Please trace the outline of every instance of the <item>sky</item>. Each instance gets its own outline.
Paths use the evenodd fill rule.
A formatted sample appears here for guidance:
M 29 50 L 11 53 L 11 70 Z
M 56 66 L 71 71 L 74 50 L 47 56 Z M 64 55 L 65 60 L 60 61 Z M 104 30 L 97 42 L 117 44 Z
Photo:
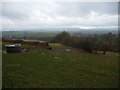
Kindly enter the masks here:
M 112 29 L 110 28 L 117 29 L 118 23 L 118 3 L 116 2 L 3 2 L 1 3 L 2 5 L 2 13 L 0 16 L 1 19 L 2 17 L 2 30 L 19 30 L 32 29 L 30 30 L 37 28 L 37 29 L 44 28 L 71 28 L 90 29 L 94 29 L 105 28 Z

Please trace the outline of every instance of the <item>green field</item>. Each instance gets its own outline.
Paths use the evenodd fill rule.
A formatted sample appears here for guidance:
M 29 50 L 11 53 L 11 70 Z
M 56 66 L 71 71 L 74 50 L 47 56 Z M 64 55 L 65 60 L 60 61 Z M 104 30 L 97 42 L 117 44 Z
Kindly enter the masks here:
M 117 88 L 118 86 L 118 59 L 117 54 L 106 54 L 108 55 L 96 54 L 80 53 L 78 54 L 69 52 L 57 52 L 39 48 L 32 48 L 32 46 L 26 46 L 24 45 L 23 47 L 31 48 L 33 52 L 20 53 L 16 53 L 12 54 L 12 53 L 2 55 L 3 60 L 2 58 L 3 65 L 2 63 L 3 69 L 3 88 Z M 58 44 L 51 44 L 49 45 L 55 48 L 66 48 L 65 46 Z M 7 43 L 3 43 L 3 45 L 5 44 Z
M 21 38 L 26 37 L 38 38 L 43 37 L 53 37 L 57 35 L 57 33 L 60 33 L 58 32 L 39 32 L 27 31 L 29 32 L 25 31 L 2 31 L 2 35 L 3 37 L 7 37 L 10 38 L 10 36 L 15 37 Z

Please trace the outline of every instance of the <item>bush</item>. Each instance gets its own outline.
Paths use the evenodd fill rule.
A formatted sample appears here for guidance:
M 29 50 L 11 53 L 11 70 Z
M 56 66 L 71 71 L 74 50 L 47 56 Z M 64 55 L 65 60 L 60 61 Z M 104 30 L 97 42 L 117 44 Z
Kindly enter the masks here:
M 82 49 L 87 51 L 91 53 L 92 53 L 93 50 L 96 50 L 101 51 L 102 50 L 105 55 L 106 50 L 107 51 L 112 51 L 117 50 L 118 44 L 117 40 L 119 38 L 111 33 L 106 34 L 98 36 L 94 35 L 96 36 L 83 36 L 79 37 L 75 36 L 71 36 L 69 33 L 64 31 L 65 32 L 62 32 L 55 36 L 55 37 L 52 41 L 52 42 L 61 43 L 67 46 L 69 46 Z

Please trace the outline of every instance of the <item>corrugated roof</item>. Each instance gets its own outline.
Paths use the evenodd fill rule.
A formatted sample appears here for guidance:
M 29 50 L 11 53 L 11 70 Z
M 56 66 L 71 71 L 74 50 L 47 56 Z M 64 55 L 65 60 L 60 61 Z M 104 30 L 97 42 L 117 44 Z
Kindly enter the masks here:
M 5 47 L 18 47 L 22 45 L 20 44 L 16 44 L 12 45 L 5 45 Z

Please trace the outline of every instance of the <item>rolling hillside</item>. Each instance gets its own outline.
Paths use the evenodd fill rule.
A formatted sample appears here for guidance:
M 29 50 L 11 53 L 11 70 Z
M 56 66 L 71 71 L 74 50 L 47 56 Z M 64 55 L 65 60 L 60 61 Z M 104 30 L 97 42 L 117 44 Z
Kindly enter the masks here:
M 77 53 L 71 52 L 63 52 L 59 51 L 61 47 L 62 50 L 65 50 L 69 48 L 71 51 L 75 51 L 76 49 L 64 46 L 59 44 L 52 44 L 52 43 L 49 45 L 55 49 L 59 49 L 58 51 L 52 50 L 54 51 L 44 49 L 37 47 L 23 45 L 22 47 L 26 48 L 30 48 L 32 50 L 29 52 L 23 53 L 11 53 L 3 54 L 3 88 L 52 88 L 114 88 L 118 87 L 118 61 L 117 54 L 113 53 L 108 54 L 104 55 L 100 54 L 95 54 L 83 53 L 80 49 L 80 52 L 76 54 Z M 7 43 L 3 43 L 3 45 L 9 44 Z

